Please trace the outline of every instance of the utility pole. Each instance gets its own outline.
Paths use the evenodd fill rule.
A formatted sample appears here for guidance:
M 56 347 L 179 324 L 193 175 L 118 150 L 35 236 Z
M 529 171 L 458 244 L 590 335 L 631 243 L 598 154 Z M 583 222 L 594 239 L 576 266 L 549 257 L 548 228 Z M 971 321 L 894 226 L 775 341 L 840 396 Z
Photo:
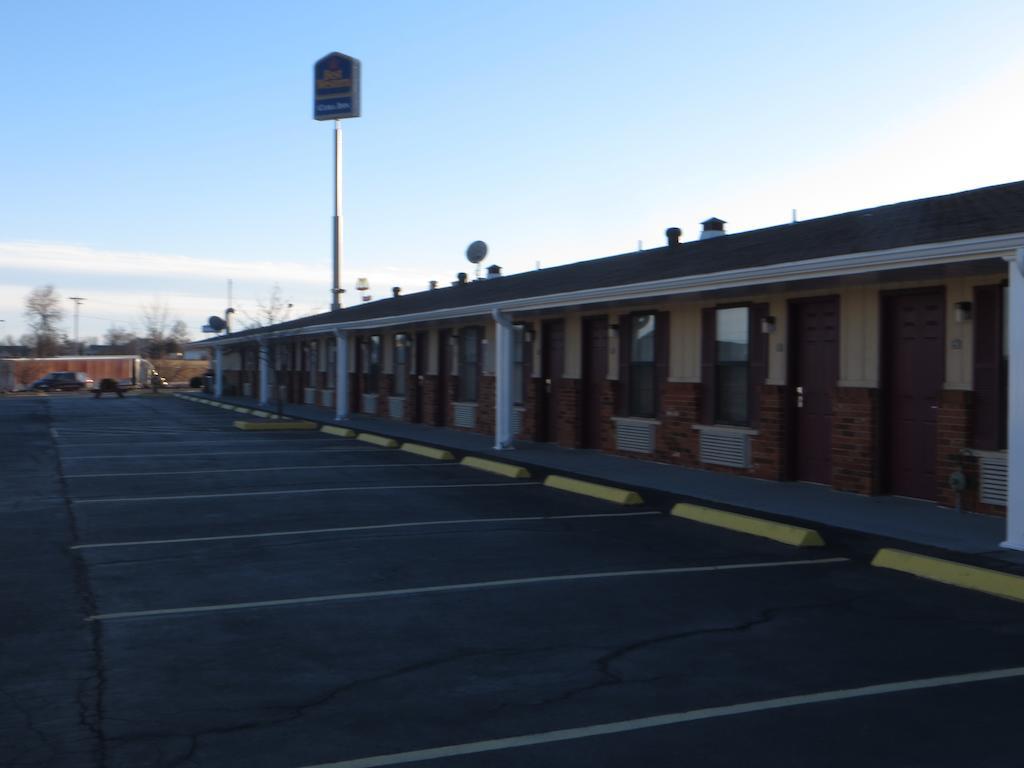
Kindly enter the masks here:
M 81 350 L 79 346 L 79 305 L 87 299 L 80 297 L 70 296 L 69 299 L 75 303 L 74 314 L 74 340 L 77 354 L 81 354 Z

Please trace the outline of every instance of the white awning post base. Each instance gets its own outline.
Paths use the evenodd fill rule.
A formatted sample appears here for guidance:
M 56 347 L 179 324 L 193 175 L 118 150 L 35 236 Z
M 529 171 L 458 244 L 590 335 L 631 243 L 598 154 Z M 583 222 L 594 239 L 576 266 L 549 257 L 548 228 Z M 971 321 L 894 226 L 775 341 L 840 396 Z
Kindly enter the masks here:
M 258 354 L 260 383 L 259 384 L 259 404 L 262 406 L 268 406 L 270 402 L 270 349 L 268 343 L 264 341 L 260 341 Z
M 219 399 L 223 397 L 223 349 L 220 345 L 215 348 L 214 375 L 214 396 Z
M 512 323 L 507 316 L 495 309 L 492 313 L 496 328 L 495 369 L 495 450 L 508 450 L 512 448 L 513 395 L 512 390 L 514 332 Z
M 1008 334 L 1008 417 L 1007 434 L 1008 440 L 1007 471 L 1007 524 L 1006 541 L 1001 545 L 1006 548 L 1024 551 L 1024 248 L 1017 248 L 1015 258 L 1009 259 Z
M 335 413 L 335 421 L 341 421 L 349 419 L 349 374 L 348 370 L 349 348 L 349 336 L 347 332 L 335 330 L 336 348 L 336 362 Z

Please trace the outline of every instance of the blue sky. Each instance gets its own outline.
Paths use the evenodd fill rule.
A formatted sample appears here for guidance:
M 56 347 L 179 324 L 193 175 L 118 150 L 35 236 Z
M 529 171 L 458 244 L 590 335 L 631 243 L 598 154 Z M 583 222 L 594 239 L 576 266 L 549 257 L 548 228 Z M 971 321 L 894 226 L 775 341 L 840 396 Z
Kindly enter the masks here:
M 657 2 L 477 2 L 345 2 L 5 3 L 0 28 L 0 320 L 0 335 L 23 333 L 22 300 L 31 287 L 52 282 L 64 296 L 83 296 L 81 336 L 99 336 L 112 324 L 137 326 L 142 305 L 160 300 L 196 334 L 207 316 L 224 310 L 227 279 L 234 280 L 234 306 L 252 312 L 276 282 L 302 315 L 329 305 L 332 126 L 311 120 L 312 63 L 334 49 L 362 59 L 363 117 L 345 121 L 345 285 L 365 275 L 379 298 L 399 284 L 408 293 L 466 269 L 465 245 L 482 238 L 506 274 L 662 244 L 666 226 L 682 226 L 685 240 L 698 236 L 700 220 L 718 215 L 732 232 L 788 222 L 795 207 L 800 219 L 1023 178 L 1024 4 L 1017 2 Z

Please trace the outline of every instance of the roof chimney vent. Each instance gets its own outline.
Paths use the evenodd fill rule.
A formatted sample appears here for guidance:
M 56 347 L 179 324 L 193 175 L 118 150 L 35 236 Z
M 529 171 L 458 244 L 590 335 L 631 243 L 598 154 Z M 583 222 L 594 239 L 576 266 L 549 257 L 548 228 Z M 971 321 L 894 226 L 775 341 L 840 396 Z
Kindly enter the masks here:
M 457 275 L 457 285 L 466 285 L 468 277 L 467 273 L 463 272 L 459 272 Z
M 392 294 L 394 298 L 396 298 L 400 296 L 401 292 L 401 287 L 397 286 L 393 286 L 395 287 L 392 287 Z
M 433 280 L 429 281 L 429 288 L 430 290 L 434 290 L 437 288 L 438 282 L 437 280 Z
M 492 264 L 487 269 L 487 279 L 492 279 L 501 277 L 501 266 Z
M 703 240 L 718 237 L 725 235 L 724 226 L 726 222 L 713 216 L 702 223 L 703 228 L 700 239 Z
M 669 246 L 678 246 L 680 243 L 680 239 L 682 235 L 682 230 L 677 227 L 669 227 L 665 232 Z

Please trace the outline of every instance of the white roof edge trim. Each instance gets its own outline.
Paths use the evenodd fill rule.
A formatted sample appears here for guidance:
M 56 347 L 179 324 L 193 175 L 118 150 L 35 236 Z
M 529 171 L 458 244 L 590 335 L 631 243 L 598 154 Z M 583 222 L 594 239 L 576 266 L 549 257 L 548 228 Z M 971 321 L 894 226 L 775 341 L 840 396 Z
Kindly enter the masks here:
M 1001 251 L 1024 247 L 1024 232 L 1005 235 L 911 246 L 886 250 L 862 252 L 687 276 L 523 298 L 478 305 L 471 305 L 356 321 L 328 323 L 285 331 L 262 333 L 264 339 L 325 334 L 340 330 L 367 330 L 414 323 L 489 315 L 495 309 L 508 312 L 556 308 L 562 306 L 684 294 L 798 280 L 845 276 L 869 270 L 901 269 L 995 258 Z M 192 342 L 209 346 L 238 343 L 244 339 L 213 339 L 206 342 Z M 244 342 L 254 341 L 256 336 L 245 337 Z

